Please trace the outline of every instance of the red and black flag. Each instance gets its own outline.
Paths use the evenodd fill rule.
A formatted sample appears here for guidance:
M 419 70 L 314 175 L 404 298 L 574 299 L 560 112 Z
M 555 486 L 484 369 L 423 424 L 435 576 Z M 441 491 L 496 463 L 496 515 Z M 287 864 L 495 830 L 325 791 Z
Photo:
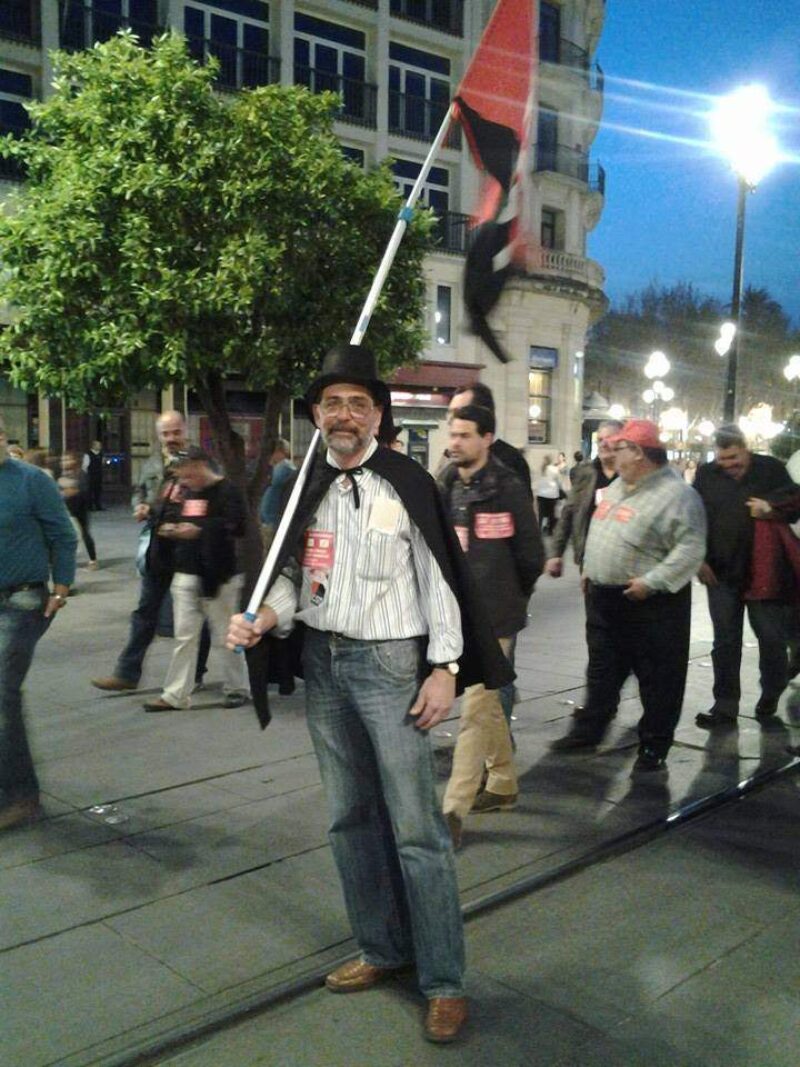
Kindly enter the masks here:
M 488 324 L 486 317 L 496 304 L 513 265 L 524 269 L 530 236 L 529 214 L 529 155 L 532 133 L 537 47 L 538 0 L 499 0 L 454 99 L 455 116 L 464 130 L 474 162 L 483 174 L 481 193 L 473 215 L 474 227 L 465 267 L 464 297 L 473 330 L 503 363 L 509 359 Z

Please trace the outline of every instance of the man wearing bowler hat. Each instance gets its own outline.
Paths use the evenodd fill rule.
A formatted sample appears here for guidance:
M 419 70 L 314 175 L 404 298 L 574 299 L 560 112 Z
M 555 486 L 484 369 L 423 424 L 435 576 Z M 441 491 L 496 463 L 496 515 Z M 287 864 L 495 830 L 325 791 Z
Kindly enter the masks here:
M 570 733 L 553 743 L 552 749 L 561 752 L 592 748 L 600 742 L 616 710 L 622 686 L 631 672 L 637 676 L 643 711 L 639 724 L 639 753 L 633 770 L 639 772 L 656 771 L 664 767 L 681 711 L 688 663 L 692 580 L 705 557 L 706 516 L 699 496 L 669 465 L 656 425 L 648 420 L 630 420 L 607 441 L 614 451 L 618 478 L 608 486 L 591 519 L 583 563 L 583 580 L 586 597 L 586 628 L 589 657 L 585 705 L 575 715 Z
M 305 628 L 302 654 L 309 728 L 318 758 L 329 811 L 329 835 L 360 957 L 335 970 L 325 982 L 336 993 L 359 992 L 415 964 L 419 987 L 428 1001 L 424 1035 L 436 1043 L 455 1040 L 467 1017 L 462 926 L 451 841 L 437 801 L 429 731 L 450 712 L 458 684 L 500 686 L 513 677 L 492 634 L 483 625 L 457 541 L 441 505 L 433 479 L 409 457 L 377 445 L 391 427 L 390 392 L 377 375 L 374 358 L 362 346 L 342 345 L 329 352 L 305 399 L 328 450 L 316 456 L 278 561 L 278 574 L 253 624 L 240 615 L 232 618 L 228 644 L 248 647 L 254 698 L 262 723 L 268 721 L 264 685 L 257 683 L 254 664 L 268 630 L 282 636 L 300 624 Z

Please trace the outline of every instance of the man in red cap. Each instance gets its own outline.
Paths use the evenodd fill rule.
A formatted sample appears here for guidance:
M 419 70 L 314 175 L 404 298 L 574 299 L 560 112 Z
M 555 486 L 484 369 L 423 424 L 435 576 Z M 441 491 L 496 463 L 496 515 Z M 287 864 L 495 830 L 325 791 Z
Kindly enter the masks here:
M 638 678 L 643 713 L 639 725 L 639 751 L 634 771 L 654 771 L 663 767 L 681 711 L 688 663 L 692 580 L 705 556 L 706 517 L 699 496 L 669 465 L 655 424 L 646 420 L 630 420 L 608 441 L 614 450 L 618 477 L 607 489 L 592 518 L 584 555 L 583 580 L 586 596 L 588 660 L 586 704 L 575 717 L 570 732 L 552 744 L 554 750 L 563 752 L 591 748 L 599 744 L 616 709 L 622 685 L 632 671 Z

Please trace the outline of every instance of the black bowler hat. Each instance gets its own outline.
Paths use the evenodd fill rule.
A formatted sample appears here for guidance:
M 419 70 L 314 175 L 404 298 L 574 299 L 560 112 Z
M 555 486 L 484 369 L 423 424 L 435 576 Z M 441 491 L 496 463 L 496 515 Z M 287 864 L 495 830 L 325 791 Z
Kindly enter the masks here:
M 387 445 L 396 434 L 391 414 L 391 395 L 389 387 L 379 378 L 374 354 L 368 348 L 351 344 L 340 344 L 329 350 L 325 356 L 318 377 L 313 380 L 305 395 L 309 418 L 313 421 L 312 404 L 318 403 L 322 392 L 327 386 L 342 382 L 355 384 L 367 389 L 376 404 L 382 407 L 382 416 L 377 436 L 380 443 Z

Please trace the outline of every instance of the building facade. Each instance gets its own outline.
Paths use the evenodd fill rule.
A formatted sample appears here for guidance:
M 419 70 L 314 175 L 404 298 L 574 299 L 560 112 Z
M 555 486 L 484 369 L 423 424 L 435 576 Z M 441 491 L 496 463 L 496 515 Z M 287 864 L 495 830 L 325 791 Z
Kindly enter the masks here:
M 421 363 L 397 374 L 392 391 L 407 449 L 427 466 L 435 466 L 445 445 L 444 411 L 454 388 L 479 379 L 490 385 L 496 396 L 499 434 L 524 451 L 534 470 L 546 453 L 577 448 L 581 438 L 582 354 L 586 330 L 605 309 L 602 268 L 586 257 L 586 236 L 601 217 L 606 173 L 588 157 L 602 113 L 603 75 L 593 58 L 606 14 L 604 0 L 565 0 L 540 4 L 540 54 L 536 142 L 533 149 L 531 214 L 544 251 L 534 274 L 511 279 L 490 322 L 513 361 L 502 366 L 468 330 L 461 295 L 470 211 L 477 199 L 479 179 L 459 130 L 452 131 L 426 181 L 421 200 L 437 214 L 437 248 L 426 259 L 428 344 Z M 50 50 L 83 48 L 128 26 L 145 42 L 168 25 L 184 33 L 198 61 L 212 54 L 219 60 L 218 88 L 226 92 L 273 82 L 307 85 L 312 91 L 335 90 L 343 100 L 335 130 L 348 157 L 366 167 L 391 156 L 398 189 L 410 191 L 494 5 L 494 0 L 4 0 L 0 6 L 0 130 L 14 133 L 26 127 L 25 100 L 46 96 L 51 78 Z M 106 448 L 122 457 L 117 480 L 123 482 L 150 447 L 153 413 L 176 397 L 142 393 L 128 410 L 93 420 L 62 411 L 60 401 L 26 397 L 5 386 L 0 403 L 11 416 L 8 435 L 25 445 L 82 448 L 95 436 L 108 437 Z M 0 197 L 24 176 L 0 159 Z M 187 408 L 199 436 L 201 415 L 190 395 Z M 254 416 L 243 410 L 242 425 L 249 429 Z

